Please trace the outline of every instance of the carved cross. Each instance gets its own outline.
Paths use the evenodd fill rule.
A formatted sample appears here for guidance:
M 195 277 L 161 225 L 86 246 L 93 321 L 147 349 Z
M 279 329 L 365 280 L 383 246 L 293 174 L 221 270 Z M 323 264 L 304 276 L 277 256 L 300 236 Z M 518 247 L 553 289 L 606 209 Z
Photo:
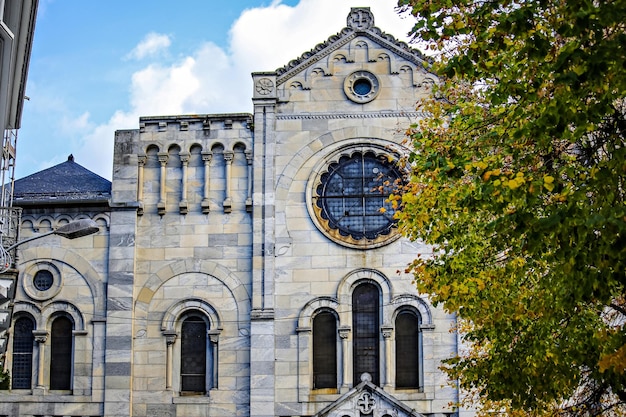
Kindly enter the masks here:
M 370 414 L 373 409 L 375 405 L 375 400 L 369 392 L 364 392 L 361 396 L 357 401 L 357 405 L 362 413 L 365 414 Z

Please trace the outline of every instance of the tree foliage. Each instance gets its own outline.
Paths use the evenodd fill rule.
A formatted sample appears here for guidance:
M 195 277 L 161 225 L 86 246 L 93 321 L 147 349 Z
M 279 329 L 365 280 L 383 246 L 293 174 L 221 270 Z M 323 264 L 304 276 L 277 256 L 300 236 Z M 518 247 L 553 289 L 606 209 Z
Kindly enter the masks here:
M 442 76 L 433 97 L 418 104 L 428 116 L 408 130 L 412 151 L 406 163 L 410 172 L 407 187 L 397 197 L 399 226 L 406 236 L 434 245 L 433 257 L 417 259 L 410 267 L 420 291 L 432 295 L 432 300 L 459 315 L 469 350 L 446 362 L 445 369 L 465 388 L 476 393 L 485 408 L 524 414 L 623 415 L 626 411 L 626 199 L 626 0 L 400 0 L 398 5 L 415 16 L 414 36 L 427 42 L 435 57 L 433 71 Z

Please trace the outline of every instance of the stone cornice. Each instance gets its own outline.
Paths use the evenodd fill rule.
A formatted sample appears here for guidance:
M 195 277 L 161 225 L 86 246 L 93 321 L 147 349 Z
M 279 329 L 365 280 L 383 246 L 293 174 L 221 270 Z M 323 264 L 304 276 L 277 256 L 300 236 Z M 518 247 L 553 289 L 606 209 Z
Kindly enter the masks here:
M 354 119 L 377 118 L 411 118 L 426 117 L 427 114 L 423 112 L 411 111 L 412 112 L 404 111 L 391 111 L 387 112 L 370 112 L 348 113 L 336 113 L 292 114 L 276 114 L 276 120 L 295 120 L 302 119 L 306 120 L 319 119 Z

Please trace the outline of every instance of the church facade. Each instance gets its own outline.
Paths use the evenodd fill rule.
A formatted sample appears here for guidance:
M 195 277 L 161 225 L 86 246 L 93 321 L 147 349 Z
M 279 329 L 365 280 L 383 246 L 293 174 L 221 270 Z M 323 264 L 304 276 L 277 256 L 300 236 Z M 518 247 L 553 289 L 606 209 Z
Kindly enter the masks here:
M 10 344 L 5 363 L 12 377 L 10 390 L 0 391 L 0 416 L 212 417 L 217 416 L 268 417 L 273 416 L 388 417 L 457 415 L 458 390 L 439 368 L 442 360 L 458 352 L 455 318 L 432 306 L 427 296 L 418 293 L 404 267 L 418 255 L 429 255 L 429 247 L 401 238 L 395 227 L 392 204 L 386 198 L 403 174 L 394 162 L 408 151 L 403 146 L 405 129 L 421 116 L 415 109 L 416 102 L 430 93 L 436 77 L 427 71 L 423 55 L 377 28 L 369 8 L 353 8 L 342 31 L 277 71 L 253 73 L 253 113 L 187 115 L 140 118 L 138 129 L 116 131 L 112 182 L 102 179 L 70 159 L 64 163 L 16 182 L 14 205 L 22 207 L 21 240 L 81 218 L 94 219 L 101 228 L 97 234 L 69 241 L 53 235 L 22 245 L 15 265 L 19 274 Z

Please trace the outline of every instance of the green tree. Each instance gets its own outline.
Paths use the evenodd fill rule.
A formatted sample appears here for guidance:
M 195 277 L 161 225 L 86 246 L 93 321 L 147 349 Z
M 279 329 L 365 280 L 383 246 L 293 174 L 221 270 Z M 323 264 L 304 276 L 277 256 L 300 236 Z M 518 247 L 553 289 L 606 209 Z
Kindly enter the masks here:
M 398 221 L 404 235 L 433 245 L 433 257 L 416 259 L 409 268 L 415 275 L 418 289 L 458 316 L 469 350 L 445 362 L 444 369 L 468 391 L 475 393 L 484 411 L 505 411 L 511 415 L 569 414 L 574 415 L 626 415 L 626 182 L 626 0 L 399 0 L 399 6 L 416 17 L 413 35 L 427 42 L 434 56 L 433 71 L 442 76 L 432 98 L 418 104 L 429 115 L 408 131 L 412 152 L 405 162 L 410 174 L 404 191 L 393 197 L 399 206 Z

